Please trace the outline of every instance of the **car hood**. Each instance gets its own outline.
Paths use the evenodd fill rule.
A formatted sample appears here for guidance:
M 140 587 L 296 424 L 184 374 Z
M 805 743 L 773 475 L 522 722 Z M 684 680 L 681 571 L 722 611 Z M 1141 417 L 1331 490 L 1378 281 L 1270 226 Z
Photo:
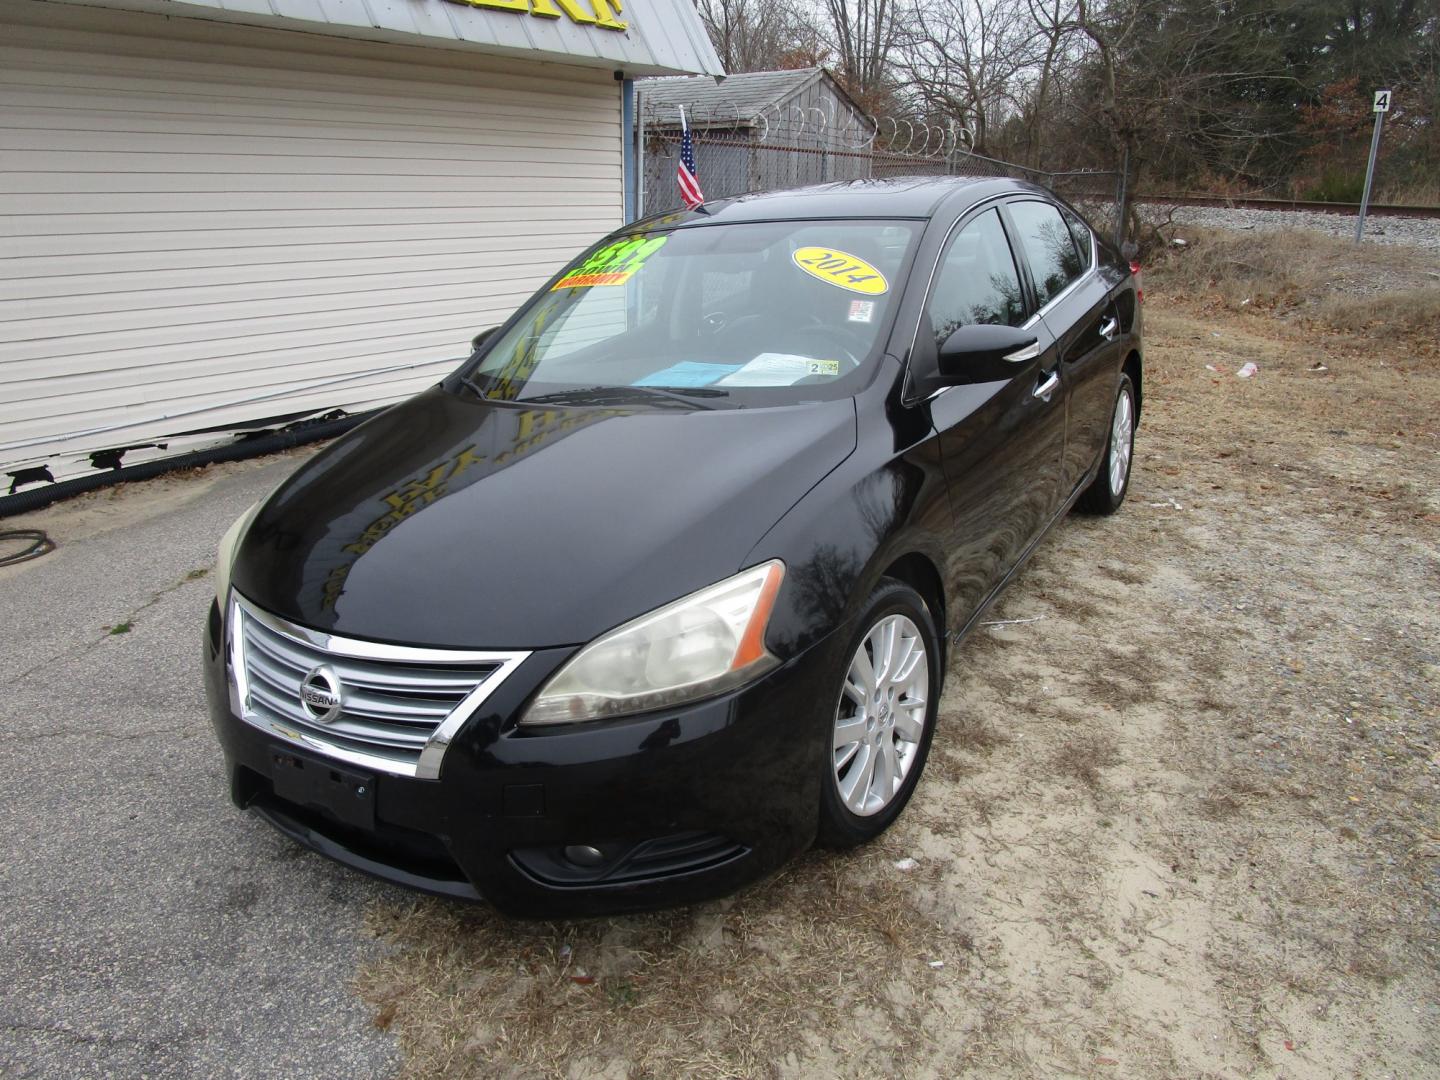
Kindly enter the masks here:
M 853 399 L 758 409 L 691 410 L 680 407 L 562 407 L 484 401 L 435 388 L 368 421 L 309 461 L 268 498 L 239 544 L 231 580 L 243 596 L 275 614 L 318 630 L 391 642 L 470 648 L 533 648 L 584 643 L 605 630 L 736 572 L 760 536 L 857 445 Z

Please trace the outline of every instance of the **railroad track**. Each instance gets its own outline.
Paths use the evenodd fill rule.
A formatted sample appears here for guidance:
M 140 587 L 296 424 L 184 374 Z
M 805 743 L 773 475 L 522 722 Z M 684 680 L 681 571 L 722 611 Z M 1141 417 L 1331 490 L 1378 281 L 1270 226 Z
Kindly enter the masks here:
M 1144 203 L 1246 209 L 1307 211 L 1352 216 L 1358 215 L 1359 204 L 1335 202 L 1228 196 L 1165 194 L 1136 195 L 1136 201 Z M 1440 218 L 1440 206 L 1417 206 L 1370 203 L 1366 213 L 1371 216 L 1397 216 L 1427 218 Z

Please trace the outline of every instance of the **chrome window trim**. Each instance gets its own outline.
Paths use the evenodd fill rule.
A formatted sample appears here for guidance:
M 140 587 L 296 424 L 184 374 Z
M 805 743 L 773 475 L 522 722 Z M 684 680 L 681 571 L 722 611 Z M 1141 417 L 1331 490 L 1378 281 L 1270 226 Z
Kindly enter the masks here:
M 1006 201 L 1032 201 L 1044 203 L 1061 210 L 1058 203 L 1027 193 L 1006 192 L 985 199 L 971 207 L 954 222 L 947 231 L 930 272 L 921 305 L 922 314 L 928 310 L 929 299 L 941 264 L 958 229 L 973 222 L 980 213 Z M 1040 322 L 1046 311 L 1060 302 L 1098 270 L 1098 245 L 1092 229 L 1085 222 L 1085 226 L 1091 238 L 1091 263 L 1080 275 L 1033 313 L 1017 329 L 1028 329 Z M 920 324 L 918 320 L 906 358 L 907 379 L 919 332 Z M 949 386 L 942 386 L 922 400 L 930 401 L 953 388 Z M 1012 262 L 1016 254 L 1012 244 Z M 1019 266 L 1017 261 L 1015 267 L 1018 275 Z
M 528 651 L 465 650 L 395 645 L 325 633 L 290 622 L 258 608 L 232 588 L 226 608 L 225 627 L 229 693 L 233 715 L 263 732 L 330 758 L 377 771 L 419 779 L 439 780 L 446 750 L 468 719 L 532 652 Z M 275 632 L 337 656 L 384 662 L 468 665 L 493 664 L 496 668 L 458 703 L 434 729 L 415 762 L 400 761 L 335 744 L 314 733 L 279 724 L 244 707 L 249 695 L 242 634 L 237 633 L 241 617 L 251 618 Z

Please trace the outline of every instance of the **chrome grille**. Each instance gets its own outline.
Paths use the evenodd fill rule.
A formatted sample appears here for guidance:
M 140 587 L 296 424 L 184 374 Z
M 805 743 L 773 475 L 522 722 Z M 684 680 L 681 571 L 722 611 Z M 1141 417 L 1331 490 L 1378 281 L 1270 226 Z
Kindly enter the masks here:
M 471 651 L 399 646 L 326 634 L 285 621 L 232 594 L 228 624 L 232 703 L 238 716 L 271 734 L 340 760 L 401 775 L 437 778 L 444 751 L 463 723 L 529 653 Z M 301 685 L 312 672 L 327 667 L 341 687 L 340 715 L 328 720 L 316 717 L 302 705 Z

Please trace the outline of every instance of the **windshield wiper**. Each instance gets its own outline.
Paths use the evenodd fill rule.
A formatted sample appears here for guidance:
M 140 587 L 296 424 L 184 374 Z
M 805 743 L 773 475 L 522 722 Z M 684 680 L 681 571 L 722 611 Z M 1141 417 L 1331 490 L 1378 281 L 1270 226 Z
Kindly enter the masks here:
M 585 404 L 604 404 L 627 398 L 656 398 L 672 400 L 692 408 L 709 409 L 714 407 L 692 399 L 728 397 L 729 391 L 711 388 L 697 388 L 674 389 L 650 386 L 594 386 L 544 394 L 520 400 L 532 403 Z
M 469 389 L 478 397 L 482 400 L 489 400 L 488 396 L 478 383 L 468 375 L 460 375 L 459 380 L 462 385 Z

